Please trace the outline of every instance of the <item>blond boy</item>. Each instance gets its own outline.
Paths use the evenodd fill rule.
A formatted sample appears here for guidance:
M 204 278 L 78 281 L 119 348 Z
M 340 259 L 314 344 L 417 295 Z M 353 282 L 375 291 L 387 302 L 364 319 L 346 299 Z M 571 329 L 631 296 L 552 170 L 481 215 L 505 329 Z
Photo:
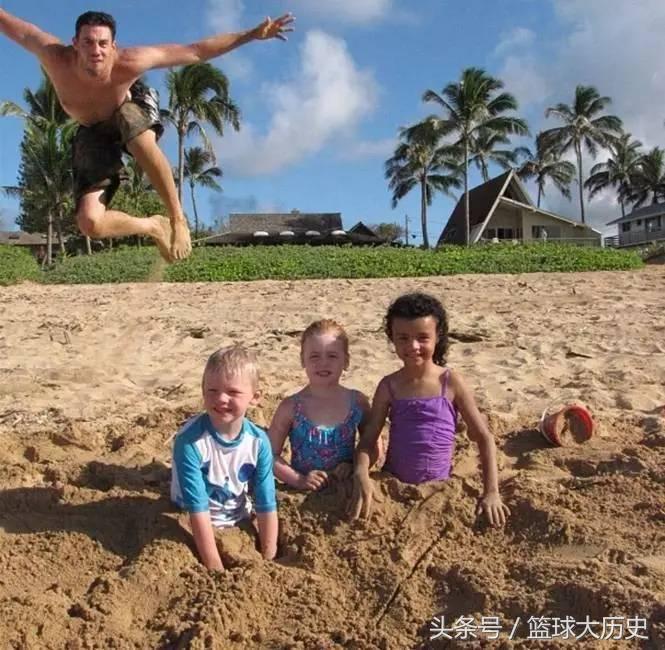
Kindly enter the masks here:
M 239 345 L 219 350 L 209 357 L 203 376 L 202 385 L 205 412 L 189 420 L 178 433 L 174 441 L 171 489 L 171 499 L 189 513 L 189 521 L 196 548 L 204 565 L 209 569 L 221 571 L 224 567 L 216 541 L 215 529 L 245 524 L 255 513 L 262 556 L 272 560 L 276 555 L 278 526 L 271 446 L 264 431 L 244 417 L 248 407 L 259 398 L 259 375 L 255 355 Z

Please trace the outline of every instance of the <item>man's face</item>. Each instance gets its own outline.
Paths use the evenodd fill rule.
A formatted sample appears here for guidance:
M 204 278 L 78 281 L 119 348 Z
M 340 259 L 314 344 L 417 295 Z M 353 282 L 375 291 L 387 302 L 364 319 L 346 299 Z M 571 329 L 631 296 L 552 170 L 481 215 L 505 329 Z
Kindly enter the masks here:
M 77 53 L 79 64 L 90 76 L 97 77 L 104 76 L 112 67 L 115 55 L 116 45 L 110 28 L 106 26 L 97 26 L 83 25 L 80 30 L 78 36 L 73 39 L 73 46 Z

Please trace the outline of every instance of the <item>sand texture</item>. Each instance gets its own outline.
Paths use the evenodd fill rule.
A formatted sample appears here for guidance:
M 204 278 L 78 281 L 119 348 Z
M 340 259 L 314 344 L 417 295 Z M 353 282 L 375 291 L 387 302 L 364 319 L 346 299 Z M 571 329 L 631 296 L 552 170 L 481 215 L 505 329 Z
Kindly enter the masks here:
M 665 648 L 665 266 L 653 266 L 639 272 L 470 276 L 419 279 L 45 287 L 27 284 L 0 290 L 0 648 L 210 648 L 389 649 L 463 647 L 518 648 Z M 314 319 L 333 316 L 347 327 L 351 340 L 351 365 L 343 383 L 371 394 L 381 376 L 399 367 L 382 331 L 382 317 L 389 302 L 403 291 L 422 289 L 441 298 L 449 311 L 452 336 L 449 363 L 469 380 L 498 440 L 501 490 L 512 514 L 504 530 L 489 529 L 474 516 L 481 485 L 476 449 L 460 426 L 452 480 L 412 487 L 377 472 L 378 499 L 369 522 L 348 523 L 342 516 L 350 485 L 341 482 L 315 495 L 279 489 L 282 530 L 279 559 L 271 564 L 253 558 L 221 574 L 209 575 L 197 561 L 168 501 L 170 437 L 187 416 L 200 408 L 200 371 L 210 351 L 237 340 L 257 351 L 261 360 L 263 399 L 252 417 L 266 425 L 280 399 L 303 384 L 298 335 Z M 528 618 L 537 616 L 586 618 L 598 620 L 612 616 L 646 618 L 649 640 L 529 640 Z M 559 448 L 548 445 L 535 427 L 544 408 L 573 400 L 587 404 L 598 425 L 592 440 Z M 450 623 L 461 617 L 499 617 L 504 629 L 499 641 L 430 640 L 430 621 L 441 614 Z M 506 636 L 520 619 L 512 641 Z

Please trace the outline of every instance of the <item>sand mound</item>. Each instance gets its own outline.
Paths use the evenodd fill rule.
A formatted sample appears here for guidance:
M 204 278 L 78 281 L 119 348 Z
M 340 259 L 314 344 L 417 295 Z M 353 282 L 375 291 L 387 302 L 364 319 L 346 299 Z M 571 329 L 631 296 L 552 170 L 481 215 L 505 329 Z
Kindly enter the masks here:
M 665 417 L 664 271 L 656 266 L 635 273 L 465 277 L 412 280 L 94 287 L 13 287 L 0 292 L 0 377 L 0 565 L 1 648 L 319 648 L 568 647 L 571 641 L 529 639 L 529 617 L 575 618 L 639 617 L 646 620 L 648 641 L 583 640 L 590 647 L 665 647 Z M 481 486 L 475 450 L 461 429 L 451 481 L 411 487 L 377 471 L 377 499 L 370 521 L 349 523 L 342 517 L 351 484 L 338 482 L 319 494 L 280 490 L 281 545 L 277 562 L 249 561 L 218 575 L 209 575 L 198 563 L 168 501 L 170 435 L 199 406 L 198 385 L 205 356 L 220 345 L 239 339 L 256 349 L 262 361 L 264 397 L 253 418 L 265 424 L 281 397 L 301 385 L 297 335 L 315 317 L 333 316 L 349 326 L 353 362 L 345 383 L 369 392 L 396 363 L 380 330 L 384 308 L 399 292 L 420 287 L 443 298 L 451 313 L 451 365 L 469 377 L 498 439 L 502 491 L 513 514 L 504 530 L 489 529 L 474 513 Z M 550 404 L 571 398 L 587 403 L 599 425 L 590 442 L 554 448 L 537 431 L 538 416 Z M 447 626 L 461 618 L 499 617 L 503 641 L 489 641 L 478 631 L 475 643 L 430 638 L 433 617 L 444 616 Z

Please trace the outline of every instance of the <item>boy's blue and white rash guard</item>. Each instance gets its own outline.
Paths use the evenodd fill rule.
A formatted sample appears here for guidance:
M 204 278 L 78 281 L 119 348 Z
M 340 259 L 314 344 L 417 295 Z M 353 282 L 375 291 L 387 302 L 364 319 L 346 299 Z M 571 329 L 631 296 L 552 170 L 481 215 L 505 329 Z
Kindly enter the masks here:
M 253 506 L 248 493 L 251 488 L 254 499 L 254 510 L 259 513 L 276 511 L 275 485 L 273 473 L 273 456 L 270 443 L 264 431 L 245 418 L 240 433 L 236 439 L 229 441 L 224 440 L 213 426 L 208 415 L 204 413 L 188 421 L 178 433 L 174 441 L 171 486 L 171 499 L 182 508 L 191 513 L 210 511 L 212 525 L 219 527 L 231 526 L 250 515 Z

